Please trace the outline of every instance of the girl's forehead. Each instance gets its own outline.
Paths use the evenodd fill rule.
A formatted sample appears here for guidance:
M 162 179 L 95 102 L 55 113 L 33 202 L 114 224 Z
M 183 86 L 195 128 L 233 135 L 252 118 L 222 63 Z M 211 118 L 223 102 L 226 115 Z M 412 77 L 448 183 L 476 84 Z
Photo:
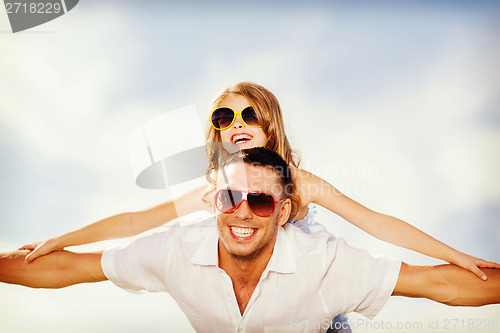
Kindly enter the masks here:
M 252 104 L 250 102 L 246 97 L 242 96 L 244 95 L 235 94 L 231 94 L 229 95 L 224 97 L 221 101 L 219 106 L 222 106 L 229 107 L 237 111 L 241 110 L 246 107 Z

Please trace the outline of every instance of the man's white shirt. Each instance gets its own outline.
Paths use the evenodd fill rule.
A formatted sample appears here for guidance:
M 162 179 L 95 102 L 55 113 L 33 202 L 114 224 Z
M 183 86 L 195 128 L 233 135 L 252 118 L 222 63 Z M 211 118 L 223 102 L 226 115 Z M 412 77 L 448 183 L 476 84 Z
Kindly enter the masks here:
M 218 267 L 218 235 L 215 219 L 183 227 L 174 222 L 168 230 L 138 239 L 124 248 L 105 250 L 102 257 L 102 268 L 107 278 L 120 287 L 130 291 L 168 292 L 176 301 L 196 331 L 205 332 L 325 332 L 333 317 L 340 313 L 358 312 L 371 319 L 376 315 L 388 300 L 396 284 L 401 263 L 387 258 L 373 258 L 366 251 L 349 247 L 344 240 L 323 231 L 308 235 L 290 224 L 280 227 L 272 256 L 243 314 L 240 313 L 230 277 Z

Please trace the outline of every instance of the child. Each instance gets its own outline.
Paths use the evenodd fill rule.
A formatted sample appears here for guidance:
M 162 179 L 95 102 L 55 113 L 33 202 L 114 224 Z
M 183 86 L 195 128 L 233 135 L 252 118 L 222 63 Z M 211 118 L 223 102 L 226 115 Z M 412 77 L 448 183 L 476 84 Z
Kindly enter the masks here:
M 378 239 L 463 267 L 486 281 L 486 276 L 478 267 L 500 268 L 500 265 L 462 253 L 442 243 L 410 225 L 394 217 L 374 212 L 342 194 L 326 181 L 300 168 L 297 156 L 292 150 L 285 134 L 280 106 L 275 96 L 262 86 L 253 83 L 241 82 L 223 91 L 213 102 L 213 111 L 210 117 L 211 125 L 207 135 L 207 142 L 230 142 L 242 149 L 263 146 L 280 154 L 291 166 L 297 194 L 292 198 L 293 207 L 291 222 L 300 227 L 306 232 L 310 232 L 314 217 L 309 214 L 308 205 L 312 203 L 318 204 L 330 210 Z M 52 251 L 70 246 L 85 244 L 108 239 L 132 236 L 166 223 L 178 217 L 176 207 L 185 214 L 201 210 L 212 211 L 211 206 L 213 191 L 212 185 L 206 190 L 202 187 L 194 189 L 174 201 L 167 202 L 143 211 L 119 214 L 99 221 L 74 231 L 55 237 L 25 245 L 21 249 L 33 251 L 25 258 L 29 262 Z M 213 186 L 213 181 L 209 176 L 217 168 L 218 150 L 213 148 L 210 152 L 210 169 L 207 174 L 207 178 Z

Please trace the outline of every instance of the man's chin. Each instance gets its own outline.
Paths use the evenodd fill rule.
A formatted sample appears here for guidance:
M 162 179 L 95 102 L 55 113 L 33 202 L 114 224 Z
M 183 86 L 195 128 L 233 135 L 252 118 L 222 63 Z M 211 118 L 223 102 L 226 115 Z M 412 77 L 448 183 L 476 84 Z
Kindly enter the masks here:
M 250 253 L 232 252 L 233 251 L 229 252 L 229 253 L 233 259 L 240 261 L 251 261 L 257 258 L 259 254 L 262 251 L 255 251 Z
M 239 244 L 235 246 L 228 245 L 230 246 L 226 246 L 227 251 L 230 255 L 233 258 L 241 261 L 242 260 L 252 260 L 254 259 L 261 253 L 262 249 L 257 250 L 249 248 L 242 248 L 241 244 Z

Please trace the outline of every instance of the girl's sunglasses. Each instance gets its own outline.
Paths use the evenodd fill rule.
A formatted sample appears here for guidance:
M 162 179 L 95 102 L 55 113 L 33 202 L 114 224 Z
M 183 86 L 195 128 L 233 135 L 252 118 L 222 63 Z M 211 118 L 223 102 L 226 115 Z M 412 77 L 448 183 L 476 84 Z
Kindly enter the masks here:
M 219 211 L 226 214 L 233 213 L 240 205 L 245 200 L 254 214 L 261 217 L 269 217 L 274 212 L 276 204 L 284 200 L 284 199 L 276 201 L 272 195 L 266 193 L 256 192 L 247 192 L 229 189 L 220 189 L 214 197 L 215 205 Z
M 213 127 L 217 130 L 223 130 L 229 128 L 233 124 L 235 120 L 237 115 L 239 115 L 244 123 L 249 127 L 262 127 L 258 119 L 254 109 L 252 106 L 246 106 L 243 110 L 239 111 L 235 111 L 228 107 L 222 107 L 215 109 L 212 113 L 210 117 L 210 121 Z

